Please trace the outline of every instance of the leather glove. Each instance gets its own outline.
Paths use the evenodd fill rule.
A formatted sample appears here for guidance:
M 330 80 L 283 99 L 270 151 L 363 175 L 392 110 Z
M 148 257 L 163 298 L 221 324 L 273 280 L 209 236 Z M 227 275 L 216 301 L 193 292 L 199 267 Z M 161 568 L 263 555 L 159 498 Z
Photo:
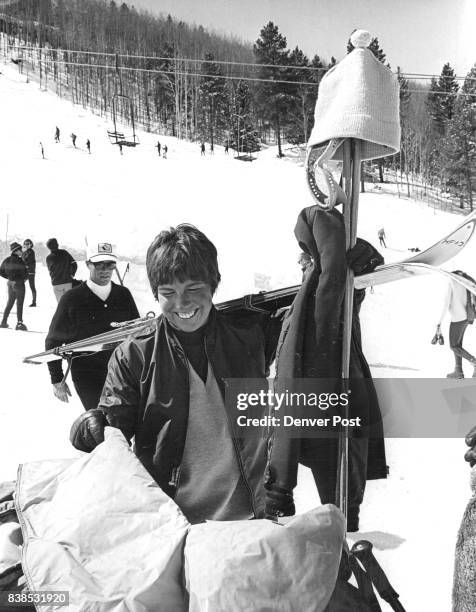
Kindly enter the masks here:
M 380 253 L 368 242 L 360 238 L 357 238 L 356 243 L 351 249 L 349 249 L 346 255 L 348 265 L 353 271 L 356 276 L 372 272 L 376 267 L 384 263 L 384 259 Z
M 72 424 L 70 432 L 70 442 L 75 448 L 84 452 L 90 452 L 98 445 L 104 441 L 104 428 L 108 425 L 106 417 L 103 411 L 98 409 L 92 409 L 80 415 Z
M 465 441 L 470 448 L 465 454 L 464 457 L 465 461 L 469 462 L 472 468 L 476 463 L 476 426 L 470 430 L 466 436 Z
M 291 516 L 295 514 L 295 507 L 292 492 L 280 487 L 275 484 L 275 475 L 272 466 L 267 467 L 264 486 L 266 490 L 265 503 L 265 518 L 275 520 L 279 517 L 287 516 Z
M 56 398 L 63 402 L 69 403 L 69 397 L 71 397 L 71 393 L 69 388 L 66 382 L 53 383 L 53 392 Z

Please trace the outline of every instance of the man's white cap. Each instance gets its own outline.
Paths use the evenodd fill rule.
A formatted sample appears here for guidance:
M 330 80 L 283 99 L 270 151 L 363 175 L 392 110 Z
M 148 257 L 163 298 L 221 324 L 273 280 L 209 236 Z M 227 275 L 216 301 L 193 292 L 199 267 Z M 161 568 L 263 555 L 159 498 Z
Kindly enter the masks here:
M 396 76 L 376 58 L 368 47 L 371 41 L 371 35 L 366 30 L 356 30 L 350 38 L 354 48 L 344 59 L 325 74 L 319 86 L 319 91 L 315 109 L 315 123 L 307 145 L 310 147 L 335 138 L 357 138 L 362 140 L 362 160 L 373 159 L 396 153 L 400 147 L 399 86 Z M 342 159 L 342 146 L 334 154 L 334 159 Z
M 87 260 L 93 262 L 110 261 L 117 262 L 117 257 L 114 251 L 114 244 L 107 242 L 94 242 L 87 245 Z

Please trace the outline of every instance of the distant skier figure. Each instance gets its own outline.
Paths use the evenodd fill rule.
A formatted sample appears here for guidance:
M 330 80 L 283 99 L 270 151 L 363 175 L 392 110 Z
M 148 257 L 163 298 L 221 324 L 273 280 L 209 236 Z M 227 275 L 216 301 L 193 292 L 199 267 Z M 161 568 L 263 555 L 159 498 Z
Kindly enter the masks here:
M 40 147 L 41 154 L 43 159 L 45 159 L 44 148 L 42 142 L 39 143 Z
M 382 226 L 382 228 L 378 230 L 378 237 L 380 245 L 386 248 L 386 241 L 385 243 L 386 237 L 385 230 Z
M 91 144 L 89 139 L 87 139 L 86 144 L 86 145 L 89 155 L 91 152 L 90 147 L 91 149 Z
M 163 148 L 163 158 L 167 158 L 167 155 L 168 149 L 167 145 L 164 145 Z
M 58 143 L 60 142 L 60 130 L 58 126 L 56 126 L 55 131 L 55 142 Z
M 443 307 L 438 325 L 440 325 L 447 311 L 449 312 L 451 319 L 449 330 L 449 345 L 454 354 L 455 362 L 455 368 L 453 372 L 447 374 L 447 378 L 464 378 L 462 363 L 463 358 L 469 361 L 474 367 L 472 376 L 476 378 L 476 358 L 466 350 L 462 346 L 464 335 L 468 325 L 473 323 L 475 316 L 472 298 L 472 294 L 462 285 L 456 281 L 450 280 Z M 475 282 L 470 276 L 459 270 L 452 272 Z
M 228 143 L 226 143 L 225 148 L 225 154 L 229 154 L 229 147 Z
M 2 320 L 0 324 L 0 328 L 8 328 L 7 319 L 16 301 L 17 307 L 17 321 L 16 330 L 27 331 L 27 328 L 23 322 L 23 306 L 25 294 L 25 282 L 28 276 L 27 268 L 22 258 L 22 246 L 17 242 L 12 242 L 10 246 L 11 255 L 4 260 L 0 266 L 0 276 L 7 279 L 7 286 L 8 296 L 7 303 L 4 309 Z
M 206 155 L 205 144 L 203 143 L 201 143 L 201 149 L 200 147 L 201 153 L 202 156 Z
M 158 155 L 160 158 L 161 154 L 161 145 L 160 141 L 157 141 L 156 147 L 158 152 Z
M 71 137 L 74 148 L 76 148 L 76 138 L 77 138 L 76 134 L 72 133 L 71 132 Z

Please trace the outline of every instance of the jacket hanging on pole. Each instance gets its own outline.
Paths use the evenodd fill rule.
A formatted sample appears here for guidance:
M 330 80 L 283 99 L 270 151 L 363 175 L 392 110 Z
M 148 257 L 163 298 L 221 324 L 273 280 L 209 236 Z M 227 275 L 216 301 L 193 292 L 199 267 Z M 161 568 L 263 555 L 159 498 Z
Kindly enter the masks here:
M 345 253 L 345 231 L 342 215 L 337 210 L 323 211 L 316 206 L 305 208 L 298 216 L 295 232 L 300 248 L 311 255 L 314 263 L 305 274 L 303 282 L 283 325 L 277 355 L 275 390 L 279 392 L 297 390 L 300 379 L 311 379 L 315 393 L 339 391 L 342 338 L 342 317 L 347 265 Z M 365 294 L 365 290 L 355 291 L 351 346 L 350 371 L 351 387 L 350 418 L 361 417 L 364 426 L 350 441 L 350 502 L 358 506 L 362 499 L 366 479 L 385 478 L 387 473 L 380 409 L 368 365 L 362 351 L 358 312 Z M 273 434 L 269 465 L 274 483 L 290 491 L 296 486 L 298 461 L 319 473 L 319 492 L 323 503 L 331 502 L 335 492 L 337 457 L 337 430 L 329 427 L 325 438 L 292 438 L 284 428 L 278 427 Z M 306 416 L 313 417 L 327 416 L 318 407 L 306 409 Z

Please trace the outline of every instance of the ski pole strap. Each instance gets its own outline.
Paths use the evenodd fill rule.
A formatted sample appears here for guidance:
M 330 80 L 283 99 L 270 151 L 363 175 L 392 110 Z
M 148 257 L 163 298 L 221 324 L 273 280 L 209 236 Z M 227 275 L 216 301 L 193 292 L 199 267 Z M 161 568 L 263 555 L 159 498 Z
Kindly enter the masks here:
M 61 384 L 64 384 L 70 371 L 72 363 L 73 355 L 70 353 L 66 355 L 62 353 L 62 357 L 67 360 L 67 365 L 65 373 L 61 381 Z

